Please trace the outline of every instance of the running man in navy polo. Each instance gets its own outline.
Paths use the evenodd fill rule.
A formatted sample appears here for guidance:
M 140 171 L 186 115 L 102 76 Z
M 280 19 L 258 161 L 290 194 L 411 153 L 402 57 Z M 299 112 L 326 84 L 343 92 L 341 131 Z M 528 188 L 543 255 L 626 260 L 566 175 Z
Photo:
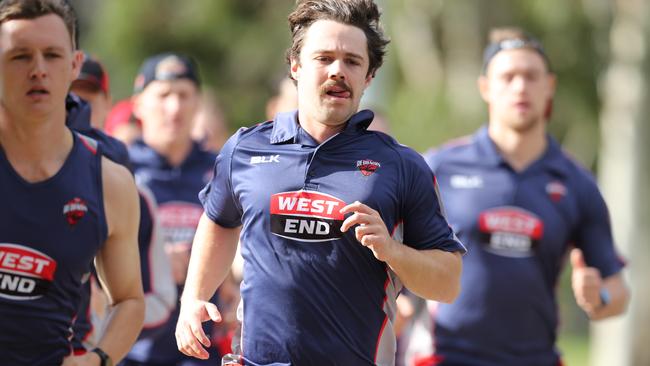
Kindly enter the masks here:
M 178 292 L 177 303 L 185 278 L 193 237 L 203 210 L 197 194 L 211 178 L 215 155 L 202 149 L 199 144 L 191 140 L 191 131 L 200 100 L 200 81 L 197 67 L 191 59 L 185 56 L 171 53 L 166 53 L 153 56 L 144 61 L 135 81 L 134 114 L 142 122 L 143 137 L 128 148 L 137 183 L 149 187 L 158 204 L 156 212 L 160 223 L 165 249 L 170 261 L 171 269 Z M 127 356 L 122 365 L 197 365 L 206 362 L 188 357 L 179 352 L 175 346 L 174 330 L 179 310 L 177 306 L 155 337 L 144 337 L 137 342 Z M 217 358 L 218 351 L 214 346 L 210 351 Z M 205 331 L 211 332 L 212 326 L 208 324 Z
M 77 77 L 82 61 L 82 54 L 75 50 L 74 33 L 75 15 L 67 2 L 54 0 L 8 1 L 0 3 L 0 198 L 3 209 L 0 213 L 0 362 L 6 365 L 107 365 L 123 357 L 140 331 L 144 308 L 138 261 L 136 237 L 138 204 L 135 186 L 127 170 L 106 159 L 95 141 L 72 132 L 65 125 L 65 99 L 71 82 Z M 80 285 L 89 274 L 92 260 L 113 304 L 109 321 L 96 349 L 82 356 L 71 355 L 71 325 L 79 302 Z
M 277 115 L 274 120 L 241 131 L 231 137 L 216 160 L 215 177 L 202 193 L 205 210 L 197 231 L 176 334 L 180 351 L 204 359 L 210 340 L 200 330 L 201 321 L 222 319 L 216 307 L 207 301 L 228 272 L 236 248 L 240 225 L 244 265 L 242 289 L 243 308 L 242 353 L 246 365 L 394 365 L 395 337 L 392 326 L 396 297 L 403 285 L 422 296 L 450 303 L 458 292 L 462 246 L 455 238 L 441 211 L 431 172 L 418 154 L 384 134 L 366 130 L 374 115 L 369 111 L 357 112 L 360 99 L 382 62 L 386 41 L 379 26 L 379 10 L 372 1 L 300 1 L 289 19 L 294 42 L 289 55 L 291 76 L 297 83 L 299 110 Z
M 155 215 L 157 205 L 151 192 L 141 184 L 138 188 L 140 203 L 140 218 L 138 232 L 138 244 L 140 256 L 140 263 L 145 305 L 145 316 L 142 330 L 138 338 L 150 338 L 158 334 L 176 306 L 177 300 L 177 290 L 171 274 L 171 270 L 164 246 L 159 223 Z M 67 120 L 66 124 L 75 131 L 98 142 L 101 147 L 101 153 L 112 161 L 128 168 L 131 166 L 127 149 L 123 143 L 99 130 L 104 124 L 104 119 L 110 106 L 110 92 L 107 72 L 97 59 L 85 54 L 79 77 L 72 83 L 71 92 L 66 99 Z M 73 347 L 75 353 L 82 354 L 94 347 L 106 316 L 107 300 L 103 291 L 93 278 L 83 284 L 81 305 L 75 319 Z
M 436 358 L 442 365 L 558 365 L 560 361 L 555 346 L 558 319 L 555 289 L 568 252 L 572 246 L 573 288 L 578 305 L 594 320 L 616 315 L 624 312 L 628 295 L 621 273 L 622 265 L 615 251 L 606 205 L 591 175 L 567 156 L 555 140 L 546 133 L 546 125 L 556 81 L 540 43 L 517 29 L 498 29 L 492 32 L 485 54 L 483 75 L 478 79 L 481 96 L 489 104 L 489 123 L 469 138 L 453 142 L 425 156 L 436 175 L 450 224 L 469 251 L 464 258 L 461 294 L 454 304 L 440 304 L 435 319 Z

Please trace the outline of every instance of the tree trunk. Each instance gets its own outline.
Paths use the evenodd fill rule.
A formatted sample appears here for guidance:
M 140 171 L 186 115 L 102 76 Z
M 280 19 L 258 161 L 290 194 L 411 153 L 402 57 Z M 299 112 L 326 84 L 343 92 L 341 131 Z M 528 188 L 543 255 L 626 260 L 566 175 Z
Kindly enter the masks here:
M 610 63 L 601 81 L 603 105 L 601 116 L 601 129 L 602 143 L 599 172 L 601 187 L 610 208 L 615 239 L 619 251 L 628 262 L 624 273 L 632 295 L 627 313 L 623 316 L 592 324 L 590 363 L 597 366 L 614 365 L 650 365 L 650 287 L 646 284 L 650 277 L 649 211 L 650 201 L 650 182 L 649 178 L 650 134 L 647 118 L 650 108 L 649 92 L 650 78 L 648 74 L 650 43 L 650 31 L 647 21 L 650 17 L 650 7 L 646 0 L 617 0 L 614 4 L 614 16 L 610 34 Z

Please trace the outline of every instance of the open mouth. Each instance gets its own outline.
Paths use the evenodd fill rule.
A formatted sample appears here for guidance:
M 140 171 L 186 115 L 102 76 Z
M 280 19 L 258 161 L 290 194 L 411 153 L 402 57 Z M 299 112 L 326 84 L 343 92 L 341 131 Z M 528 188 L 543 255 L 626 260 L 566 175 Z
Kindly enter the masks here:
M 47 89 L 40 87 L 34 87 L 29 90 L 27 94 L 29 96 L 38 96 L 49 95 L 49 91 Z
M 351 97 L 352 95 L 351 91 L 348 86 L 343 83 L 336 83 L 336 84 L 325 86 L 324 89 L 326 95 L 331 96 L 337 98 L 341 98 L 346 99 Z

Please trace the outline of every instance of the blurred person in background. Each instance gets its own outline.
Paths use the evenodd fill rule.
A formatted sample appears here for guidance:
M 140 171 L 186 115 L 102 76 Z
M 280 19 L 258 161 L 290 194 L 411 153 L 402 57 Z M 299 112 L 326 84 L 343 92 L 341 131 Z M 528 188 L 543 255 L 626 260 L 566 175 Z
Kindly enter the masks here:
M 425 157 L 437 178 L 450 224 L 468 249 L 464 262 L 461 294 L 454 304 L 439 304 L 435 318 L 435 356 L 432 363 L 441 365 L 562 365 L 556 347 L 558 318 L 555 292 L 559 275 L 569 253 L 573 269 L 572 286 L 577 303 L 593 321 L 624 313 L 629 295 L 621 271 L 624 266 L 614 247 L 607 207 L 591 174 L 571 159 L 547 132 L 547 125 L 557 80 L 541 43 L 518 28 L 499 28 L 492 31 L 484 53 L 483 71 L 478 81 L 479 90 L 488 107 L 489 122 L 470 137 L 451 142 L 439 149 L 428 152 Z
M 134 82 L 133 115 L 142 123 L 142 137 L 128 147 L 137 182 L 146 186 L 151 190 L 158 204 L 157 215 L 160 221 L 165 248 L 170 261 L 173 277 L 180 294 L 184 284 L 192 242 L 199 219 L 203 211 L 197 195 L 212 176 L 215 154 L 205 150 L 190 137 L 201 99 L 200 80 L 197 66 L 188 56 L 172 53 L 162 53 L 150 57 L 144 61 Z M 174 329 L 178 315 L 178 308 L 165 323 L 163 334 L 155 339 L 143 339 L 138 341 L 127 356 L 122 365 L 202 365 L 206 362 L 185 356 L 175 348 Z M 215 346 L 208 351 L 216 358 L 220 353 Z M 205 331 L 212 335 L 212 324 L 206 324 Z
M 137 140 L 141 138 L 142 132 L 141 122 L 133 115 L 133 101 L 129 98 L 117 102 L 110 110 L 106 118 L 104 129 L 105 129 L 106 133 L 121 141 L 128 146 L 132 145 Z
M 202 91 L 201 96 L 200 104 L 194 120 L 194 124 L 191 134 L 193 139 L 199 143 L 203 149 L 210 151 L 217 154 L 227 139 L 229 134 L 225 117 L 214 90 L 208 89 Z
M 176 306 L 177 292 L 171 273 L 169 262 L 165 252 L 158 222 L 155 216 L 156 204 L 152 194 L 145 186 L 139 185 L 138 190 L 140 201 L 140 219 L 138 231 L 138 242 L 142 283 L 144 292 L 145 314 L 143 329 L 139 335 L 139 339 L 154 337 Z M 79 77 L 72 83 L 71 92 L 66 99 L 66 107 L 67 111 L 66 124 L 74 130 L 94 139 L 101 147 L 102 154 L 114 162 L 130 168 L 129 156 L 124 144 L 100 130 L 104 120 L 91 119 L 104 117 L 110 105 L 106 104 L 110 94 L 108 73 L 97 59 L 90 57 L 86 53 Z M 103 327 L 108 309 L 108 300 L 93 274 L 82 286 L 82 297 L 74 324 L 73 351 L 77 354 L 82 354 L 96 345 L 98 335 Z M 74 94 L 81 94 L 83 98 L 79 98 Z M 94 113 L 98 109 L 103 112 Z
M 109 365 L 123 357 L 141 329 L 144 308 L 137 249 L 138 202 L 136 188 L 127 170 L 104 157 L 98 142 L 70 130 L 66 125 L 66 98 L 71 84 L 79 74 L 83 60 L 83 54 L 76 50 L 76 15 L 69 4 L 61 0 L 5 1 L 0 2 L 0 164 L 0 180 L 3 208 L 0 213 L 0 272 L 2 279 L 0 286 L 0 359 L 3 365 Z M 79 305 L 81 284 L 89 277 L 93 260 L 112 306 L 107 324 L 95 348 L 82 355 L 72 354 L 71 329 Z
M 287 77 L 283 77 L 277 84 L 275 94 L 266 102 L 266 116 L 267 120 L 271 120 L 275 117 L 277 113 L 295 110 L 298 108 L 298 100 L 296 86 L 291 78 Z
M 395 361 L 395 336 L 392 325 L 396 297 L 403 285 L 422 296 L 443 301 L 452 301 L 458 292 L 463 246 L 457 241 L 440 210 L 432 175 L 421 156 L 383 133 L 367 130 L 374 116 L 370 110 L 358 111 L 360 99 L 381 65 L 388 41 L 382 33 L 379 8 L 370 0 L 300 0 L 288 18 L 293 40 L 287 59 L 298 93 L 298 110 L 274 115 L 274 120 L 241 130 L 229 139 L 217 158 L 214 177 L 201 194 L 205 209 L 197 230 L 176 333 L 179 350 L 204 360 L 210 356 L 205 349 L 214 343 L 201 329 L 201 322 L 223 320 L 219 310 L 209 299 L 228 274 L 237 246 L 240 230 L 244 266 L 242 287 L 243 319 L 240 349 L 245 365 L 393 365 Z
M 84 53 L 84 61 L 78 78 L 73 81 L 70 91 L 80 97 L 91 105 L 91 126 L 99 130 L 103 130 L 105 121 L 112 104 L 109 85 L 109 79 L 104 67 L 97 59 L 92 57 Z

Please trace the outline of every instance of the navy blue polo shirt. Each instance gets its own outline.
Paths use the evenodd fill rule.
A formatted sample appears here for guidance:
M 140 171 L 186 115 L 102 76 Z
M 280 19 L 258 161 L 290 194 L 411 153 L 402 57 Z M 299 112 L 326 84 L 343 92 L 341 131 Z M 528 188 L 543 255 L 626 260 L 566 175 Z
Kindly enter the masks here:
M 366 130 L 375 115 L 369 111 L 361 111 L 352 117 L 343 131 L 319 144 L 299 126 L 296 111 L 277 115 L 274 120 L 241 130 L 229 139 L 216 161 L 214 178 L 201 194 L 207 216 L 222 227 L 243 226 L 241 237 L 244 273 L 241 291 L 244 306 L 242 349 L 246 364 L 257 365 L 394 365 L 395 338 L 391 323 L 395 308 L 395 298 L 401 287 L 398 278 L 366 248 L 355 239 L 353 230 L 339 231 L 344 218 L 339 209 L 357 200 L 378 211 L 388 229 L 397 239 L 418 250 L 435 249 L 464 252 L 464 248 L 454 235 L 441 212 L 433 176 L 421 156 L 382 133 Z
M 441 304 L 436 316 L 435 335 L 437 352 L 448 364 L 495 365 L 558 365 L 558 355 L 554 348 L 558 318 L 555 291 L 558 278 L 566 259 L 571 244 L 583 250 L 588 265 L 595 267 L 606 277 L 616 274 L 623 266 L 614 249 L 607 207 L 592 176 L 568 157 L 553 138 L 548 137 L 548 146 L 543 156 L 521 172 L 514 171 L 502 157 L 484 127 L 472 136 L 426 154 L 425 158 L 436 175 L 449 222 L 469 252 L 465 257 L 461 282 L 461 294 L 453 304 Z
M 153 194 L 158 205 L 156 212 L 165 245 L 191 246 L 194 234 L 203 210 L 197 194 L 211 178 L 213 164 L 215 157 L 214 153 L 203 150 L 197 143 L 193 142 L 190 151 L 184 160 L 178 166 L 172 166 L 165 157 L 141 140 L 137 140 L 129 148 L 129 154 L 137 182 L 149 188 Z M 156 331 L 156 336 L 139 339 L 126 357 L 128 361 L 156 364 L 178 364 L 184 359 L 191 359 L 178 351 L 174 334 L 180 307 L 176 307 L 164 325 Z M 213 323 L 204 323 L 204 329 L 208 335 L 212 332 Z M 218 350 L 214 347 L 209 348 L 212 358 L 218 357 Z M 179 299 L 182 292 L 182 286 L 178 285 L 177 292 Z M 216 294 L 212 301 L 217 300 Z M 142 276 L 145 280 L 150 277 Z

